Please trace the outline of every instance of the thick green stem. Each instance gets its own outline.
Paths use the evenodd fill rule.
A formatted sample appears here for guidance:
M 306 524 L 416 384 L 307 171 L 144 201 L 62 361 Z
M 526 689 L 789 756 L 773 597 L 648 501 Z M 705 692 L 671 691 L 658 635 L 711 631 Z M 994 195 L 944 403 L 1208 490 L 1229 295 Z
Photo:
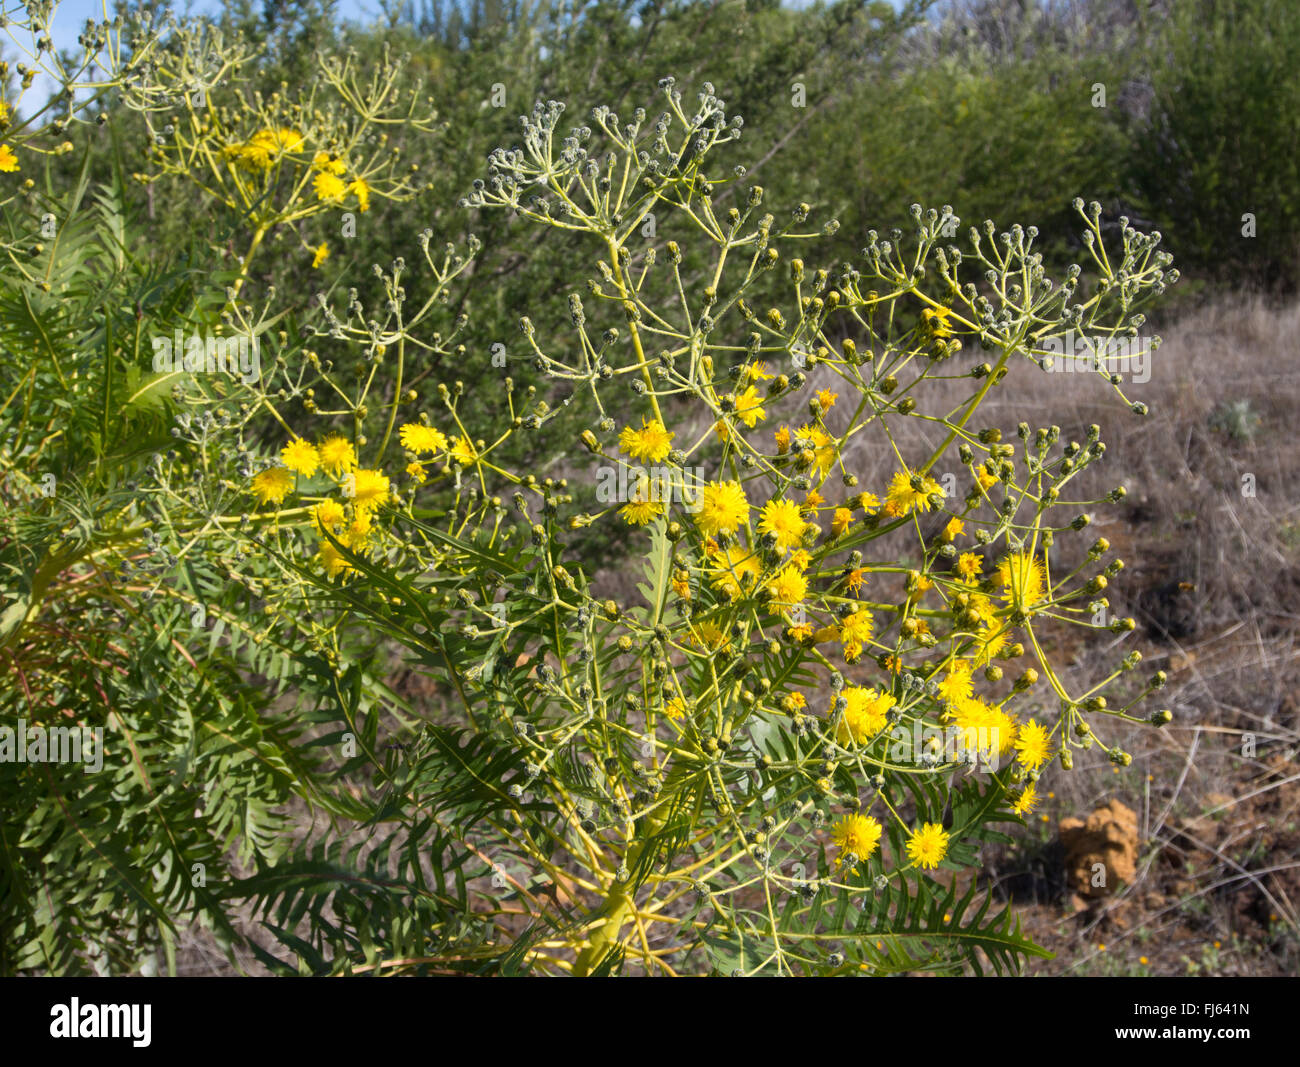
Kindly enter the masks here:
M 578 977 L 586 977 L 612 948 L 621 943 L 619 934 L 635 911 L 635 893 L 629 877 L 629 881 L 615 881 L 607 894 L 602 910 L 606 916 L 604 924 L 595 931 L 586 947 L 579 952 L 571 974 Z M 623 861 L 629 872 L 634 871 L 641 857 L 655 835 L 662 829 L 663 819 L 655 817 L 645 819 L 644 833 L 626 853 Z

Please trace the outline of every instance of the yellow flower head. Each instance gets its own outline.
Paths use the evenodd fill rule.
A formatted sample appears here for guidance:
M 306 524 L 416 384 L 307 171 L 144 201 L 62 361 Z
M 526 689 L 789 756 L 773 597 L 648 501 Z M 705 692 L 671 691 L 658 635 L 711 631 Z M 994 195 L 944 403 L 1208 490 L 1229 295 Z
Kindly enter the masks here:
M 416 454 L 431 454 L 446 449 L 448 441 L 445 435 L 435 428 L 419 423 L 408 423 L 401 426 L 398 436 L 403 447 Z
M 319 547 L 317 559 L 330 577 L 334 577 L 343 572 L 354 569 L 353 566 L 335 545 L 327 541 L 322 541 Z
M 1044 575 L 1041 563 L 1030 553 L 1021 552 L 1006 555 L 998 562 L 997 575 L 1003 590 L 1002 597 L 1007 603 L 1026 608 L 1039 603 L 1044 597 Z
M 769 580 L 766 587 L 771 597 L 773 605 L 779 608 L 792 607 L 802 602 L 807 594 L 807 579 L 795 565 L 787 565 Z
M 391 484 L 389 478 L 380 471 L 363 469 L 357 469 L 351 476 L 351 497 L 353 505 L 359 511 L 367 511 L 380 507 L 388 498 Z
M 364 179 L 358 177 L 348 184 L 347 191 L 356 196 L 358 203 L 358 209 L 362 212 L 368 211 L 370 204 L 370 187 Z
M 925 330 L 932 337 L 939 340 L 944 340 L 953 336 L 953 330 L 949 322 L 952 311 L 947 308 L 927 308 L 922 311 L 921 316 Z
M 709 651 L 717 651 L 729 645 L 731 639 L 716 624 L 708 621 L 703 621 L 692 624 L 692 640 L 700 647 Z
M 976 636 L 974 663 L 978 666 L 985 666 L 1005 648 L 1010 639 L 1010 630 L 1007 626 L 999 628 L 991 625 L 983 627 Z
M 832 829 L 832 842 L 841 851 L 835 866 L 840 866 L 844 856 L 853 855 L 859 862 L 867 859 L 876 851 L 882 834 L 882 826 L 874 817 L 854 814 L 843 817 Z
M 942 681 L 938 683 L 939 695 L 947 703 L 956 705 L 970 698 L 973 694 L 972 669 L 970 662 L 965 660 L 955 660 Z
M 336 477 L 354 470 L 357 466 L 357 457 L 353 445 L 341 436 L 331 435 L 321 442 L 318 451 L 321 465 L 326 472 Z
M 270 467 L 252 478 L 251 489 L 262 505 L 271 504 L 279 506 L 293 488 L 294 480 L 290 471 L 284 467 Z
M 868 742 L 887 728 L 888 724 L 887 714 L 896 702 L 892 695 L 870 688 L 847 686 L 842 693 L 845 705 L 837 730 L 837 741 L 846 745 L 851 741 L 857 744 Z
M 857 646 L 859 653 L 863 644 L 871 639 L 873 632 L 873 618 L 870 612 L 864 608 L 859 608 L 852 614 L 845 617 L 840 624 L 840 638 L 846 647 L 853 645 Z
M 677 721 L 684 717 L 686 710 L 685 701 L 679 696 L 668 699 L 664 704 L 663 710 L 666 717 L 673 721 Z
M 313 512 L 319 526 L 323 529 L 333 529 L 345 520 L 345 511 L 342 505 L 333 499 L 328 499 L 315 506 Z
M 314 155 L 312 167 L 319 172 L 329 174 L 336 177 L 342 176 L 346 170 L 346 165 L 344 161 L 326 152 L 319 152 Z
M 934 496 L 945 497 L 946 493 L 940 484 L 930 475 L 919 475 L 904 469 L 893 476 L 888 492 L 885 508 L 886 514 L 892 517 L 906 516 L 914 511 L 929 512 L 931 505 L 930 497 Z
M 620 433 L 620 449 L 626 454 L 638 460 L 659 463 L 667 457 L 671 450 L 674 433 L 666 429 L 661 421 L 642 418 L 642 427 L 639 430 L 627 425 Z
M 698 509 L 694 517 L 697 525 L 706 535 L 733 534 L 749 521 L 749 505 L 743 488 L 737 481 L 707 483 L 701 490 Z
M 782 426 L 774 432 L 774 439 L 777 447 L 778 453 L 784 455 L 789 451 L 791 442 L 791 432 L 787 426 Z
M 960 555 L 957 561 L 956 569 L 963 582 L 974 582 L 981 575 L 983 563 L 982 558 L 978 553 L 968 552 Z
M 799 444 L 801 448 L 808 448 L 812 450 L 814 458 L 814 466 L 823 478 L 829 475 L 834 466 L 838 453 L 834 439 L 817 425 L 799 430 Z
M 16 155 L 8 144 L 0 144 L 0 172 L 12 173 L 20 170 L 20 166 Z
M 804 530 L 806 524 L 798 504 L 790 500 L 772 500 L 763 506 L 758 527 L 760 533 L 774 535 L 777 549 L 781 551 L 798 547 L 801 543 Z
M 948 853 L 949 835 L 938 823 L 926 823 L 920 827 L 910 836 L 906 846 L 907 857 L 917 866 L 923 869 L 935 869 Z
M 851 510 L 843 507 L 835 508 L 831 524 L 832 534 L 836 537 L 842 536 L 850 527 L 853 521 L 853 514 Z
M 1018 728 L 1014 746 L 1017 751 L 1017 761 L 1030 769 L 1036 769 L 1051 758 L 1053 746 L 1050 735 L 1046 729 L 1035 721 L 1031 720 Z
M 316 175 L 313 186 L 318 200 L 330 203 L 336 203 L 341 202 L 346 193 L 346 183 L 338 176 L 328 171 L 322 171 Z
M 464 467 L 475 463 L 478 458 L 478 454 L 468 437 L 461 435 L 456 437 L 453 445 L 449 454 Z
M 620 513 L 630 525 L 644 525 L 665 513 L 665 504 L 652 492 L 649 480 L 645 479 L 640 484 L 632 499 L 620 509 Z
M 320 466 L 320 457 L 315 447 L 301 438 L 297 438 L 285 446 L 281 452 L 281 461 L 285 467 L 296 473 L 309 478 L 316 473 Z
M 753 429 L 758 422 L 766 418 L 766 411 L 755 387 L 751 385 L 735 398 L 735 415 L 748 429 Z
M 1011 810 L 1016 814 L 1021 816 L 1031 813 L 1037 802 L 1036 786 L 1031 783 L 1024 788 L 1014 802 Z
M 323 242 L 313 250 L 313 257 L 311 265 L 312 269 L 318 269 L 330 255 L 330 250 L 328 244 Z
M 713 559 L 714 566 L 712 586 L 733 599 L 738 599 L 744 595 L 746 578 L 752 583 L 759 577 L 761 570 L 760 560 L 757 554 L 742 546 L 730 546 L 726 549 L 718 552 Z

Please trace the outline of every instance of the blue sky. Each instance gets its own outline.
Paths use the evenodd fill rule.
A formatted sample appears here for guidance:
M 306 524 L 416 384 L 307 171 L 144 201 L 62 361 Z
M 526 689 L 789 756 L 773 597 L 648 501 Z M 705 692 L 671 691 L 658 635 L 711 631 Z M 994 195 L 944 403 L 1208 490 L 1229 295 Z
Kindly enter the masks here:
M 51 37 L 57 50 L 68 50 L 79 56 L 77 37 L 88 18 L 100 22 L 113 16 L 113 0 L 59 0 L 51 22 Z M 30 52 L 34 45 L 29 36 L 19 36 L 13 28 L 0 30 L 0 56 L 12 62 L 32 62 Z M 381 10 L 376 0 L 336 0 L 335 9 L 340 19 L 365 23 L 373 20 Z M 220 0 L 174 0 L 172 7 L 180 15 L 216 14 L 225 6 Z M 30 113 L 32 103 L 45 100 L 54 83 L 48 77 L 38 77 L 21 110 Z M 0 9 L 12 17 L 24 18 L 23 4 L 18 0 L 0 0 Z M 255 0 L 256 10 L 261 4 Z

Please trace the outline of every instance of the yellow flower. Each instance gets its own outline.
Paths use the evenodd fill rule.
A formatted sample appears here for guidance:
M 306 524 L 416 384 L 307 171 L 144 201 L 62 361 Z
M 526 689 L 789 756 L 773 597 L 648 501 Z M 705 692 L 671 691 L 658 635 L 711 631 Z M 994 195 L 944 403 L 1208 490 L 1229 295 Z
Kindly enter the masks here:
M 1034 720 L 1030 720 L 1018 729 L 1014 746 L 1018 753 L 1017 760 L 1027 768 L 1036 769 L 1051 758 L 1053 746 L 1048 731 Z
M 315 506 L 313 512 L 320 527 L 324 529 L 333 529 L 345 520 L 345 512 L 343 506 L 333 499 L 328 499 Z
M 845 704 L 837 730 L 837 740 L 846 746 L 850 741 L 859 744 L 869 741 L 888 727 L 887 714 L 896 702 L 894 697 L 873 688 L 847 686 L 842 693 Z
M 745 377 L 750 383 L 772 379 L 774 375 L 768 370 L 766 362 L 760 361 L 749 366 L 745 370 Z
M 641 429 L 636 429 L 628 425 L 620 432 L 620 449 L 634 459 L 658 463 L 667 457 L 671 450 L 674 433 L 666 429 L 662 422 L 643 418 Z
M 328 541 L 322 541 L 319 547 L 317 558 L 330 577 L 334 577 L 342 572 L 354 569 L 352 565 L 346 558 L 341 551 Z
M 945 675 L 944 679 L 938 683 L 939 695 L 945 702 L 955 705 L 968 699 L 973 695 L 972 672 L 971 664 L 964 660 L 956 660 Z
M 949 308 L 931 308 L 927 307 L 920 313 L 925 329 L 933 338 L 941 340 L 947 339 L 953 336 L 953 331 L 948 320 L 952 313 Z
M 774 438 L 779 454 L 785 455 L 789 450 L 791 441 L 791 432 L 787 426 L 782 426 L 774 432 Z
M 405 469 L 407 474 L 418 484 L 422 484 L 427 480 L 427 476 L 423 466 L 419 461 L 412 461 Z
M 1030 553 L 1011 553 L 1000 560 L 997 567 L 998 578 L 1003 590 L 1002 598 L 1005 602 L 1023 607 L 1029 607 L 1041 601 L 1044 596 L 1044 574 L 1040 562 Z
M 296 130 L 282 127 L 275 131 L 275 138 L 280 152 L 296 152 L 302 149 L 304 142 L 302 135 Z
M 1016 814 L 1021 816 L 1031 813 L 1037 802 L 1036 786 L 1031 783 L 1024 788 L 1013 804 L 1011 810 Z
M 275 156 L 278 152 L 278 140 L 272 130 L 259 131 L 243 142 L 226 146 L 223 150 L 223 155 L 237 166 L 247 170 L 265 170 L 269 169 Z
M 700 492 L 699 508 L 695 515 L 696 525 L 707 535 L 734 534 L 739 527 L 746 524 L 749 518 L 749 506 L 743 487 L 735 481 L 708 483 Z
M 314 155 L 312 167 L 319 172 L 338 177 L 344 174 L 346 170 L 346 164 L 340 159 L 325 152 L 319 152 Z
M 766 412 L 754 386 L 751 385 L 735 398 L 735 415 L 748 429 L 753 429 L 758 422 L 766 418 Z
M 350 494 L 354 507 L 360 511 L 367 511 L 377 508 L 388 499 L 390 488 L 390 479 L 380 471 L 374 470 L 358 469 L 351 476 Z
M 648 479 L 642 482 L 633 498 L 620 509 L 620 513 L 630 525 L 644 525 L 665 513 L 665 504 L 651 493 Z
M 845 657 L 854 658 L 860 655 L 866 642 L 871 639 L 873 632 L 873 617 L 867 609 L 860 607 L 857 611 L 843 619 L 840 625 L 839 635 L 844 647 Z
M 978 746 L 994 748 L 1001 755 L 1009 754 L 1014 748 L 1017 732 L 1017 724 L 1014 718 L 1002 708 L 974 697 L 958 700 L 954 705 L 954 720 L 957 726 L 965 731 L 976 731 L 976 736 L 970 740 L 979 741 L 979 731 L 983 731 L 985 744 Z
M 954 517 L 948 523 L 945 527 L 940 536 L 942 541 L 951 542 L 965 533 L 965 528 L 964 523 L 961 519 Z
M 323 242 L 313 250 L 313 257 L 311 265 L 312 269 L 317 269 L 330 256 L 330 250 L 328 244 Z
M 447 438 L 442 432 L 433 427 L 418 423 L 408 423 L 401 426 L 399 433 L 399 438 L 403 447 L 414 454 L 434 453 L 447 447 Z
M 892 517 L 901 517 L 909 514 L 914 510 L 929 512 L 931 505 L 930 497 L 937 495 L 941 497 L 946 496 L 945 491 L 935 479 L 928 475 L 917 475 L 905 469 L 894 474 L 889 488 L 885 508 L 886 514 Z
M 665 716 L 671 720 L 676 721 L 681 719 L 685 715 L 686 707 L 684 700 L 680 697 L 673 697 L 665 702 L 663 709 Z
M 715 624 L 707 620 L 693 624 L 692 629 L 692 638 L 694 642 L 704 649 L 711 651 L 717 651 L 729 645 L 731 639 Z
M 921 869 L 935 869 L 944 858 L 947 852 L 949 841 L 949 835 L 939 824 L 926 823 L 915 831 L 909 838 L 906 847 L 907 856 Z
M 325 202 L 336 203 L 341 202 L 346 192 L 346 184 L 342 179 L 328 171 L 322 171 L 315 176 L 314 183 L 314 190 L 318 199 Z
M 806 707 L 807 703 L 806 695 L 797 691 L 793 691 L 786 694 L 782 701 L 782 706 L 788 713 L 793 714 L 802 710 Z
M 450 452 L 451 456 L 464 467 L 476 462 L 478 455 L 471 441 L 465 436 L 461 435 L 456 437 Z
M 735 600 L 744 595 L 745 578 L 756 580 L 761 572 L 761 564 L 757 554 L 742 546 L 730 546 L 715 557 L 714 561 L 716 565 L 712 586 Z
M 19 171 L 20 168 L 17 157 L 11 148 L 6 144 L 0 144 L 0 172 L 4 172 L 9 173 Z
M 960 555 L 957 562 L 956 568 L 963 581 L 972 582 L 981 574 L 983 562 L 981 557 L 978 553 L 968 552 Z
M 370 204 L 370 187 L 364 179 L 357 177 L 347 187 L 347 191 L 355 195 L 358 202 L 358 209 L 362 212 L 368 211 Z
M 822 477 L 826 477 L 832 469 L 838 455 L 834 439 L 819 427 L 813 427 L 799 432 L 806 441 L 806 447 L 810 447 L 814 454 L 814 465 Z
M 792 607 L 802 602 L 807 595 L 807 579 L 794 565 L 787 565 L 769 580 L 766 588 L 775 607 Z
M 773 535 L 777 549 L 781 551 L 797 547 L 801 542 L 806 523 L 796 502 L 788 500 L 771 500 L 763 507 L 758 528 L 760 533 Z
M 999 481 L 996 475 L 990 474 L 982 467 L 976 471 L 976 479 L 981 490 L 985 492 Z
M 857 593 L 866 582 L 866 572 L 865 568 L 853 568 L 848 573 L 846 581 L 847 588 L 850 592 Z
M 320 468 L 320 458 L 315 447 L 299 437 L 291 442 L 282 449 L 280 458 L 284 466 L 298 474 L 310 478 Z
M 832 843 L 840 849 L 840 856 L 836 860 L 836 867 L 840 866 L 844 856 L 852 854 L 860 862 L 870 857 L 877 849 L 882 832 L 882 826 L 875 818 L 858 814 L 844 816 L 832 829 Z
M 822 390 L 817 393 L 818 403 L 823 412 L 828 410 L 835 405 L 839 395 L 829 390 Z
M 281 504 L 293 487 L 293 477 L 288 469 L 281 467 L 271 467 L 257 474 L 252 480 L 252 490 L 261 504 Z
M 849 528 L 853 521 L 853 512 L 847 508 L 840 507 L 835 509 L 831 525 L 832 534 L 836 537 L 842 536 Z
M 1010 633 L 1009 628 L 996 629 L 992 626 L 985 626 L 976 636 L 974 663 L 978 666 L 986 666 L 990 660 L 1000 653 L 1009 641 Z
M 328 473 L 336 477 L 355 469 L 358 461 L 353 445 L 341 436 L 331 435 L 320 444 L 318 451 L 322 467 Z

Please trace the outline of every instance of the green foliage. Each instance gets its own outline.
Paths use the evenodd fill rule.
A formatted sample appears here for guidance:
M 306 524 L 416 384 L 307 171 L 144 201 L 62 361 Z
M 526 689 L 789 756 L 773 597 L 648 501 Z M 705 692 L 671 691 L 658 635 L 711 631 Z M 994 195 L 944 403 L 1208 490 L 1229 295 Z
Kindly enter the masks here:
M 1156 38 L 1149 51 L 1152 96 L 1147 114 L 1134 118 L 1134 150 L 1130 156 L 1136 189 L 1150 219 L 1176 237 L 1175 249 L 1194 271 L 1234 284 L 1257 283 L 1289 291 L 1297 285 L 1300 244 L 1300 208 L 1293 193 L 1300 181 L 1300 134 L 1292 117 L 1300 106 L 1300 9 L 1285 0 L 1229 0 L 1225 2 L 1193 2 L 1176 4 L 1164 32 Z

